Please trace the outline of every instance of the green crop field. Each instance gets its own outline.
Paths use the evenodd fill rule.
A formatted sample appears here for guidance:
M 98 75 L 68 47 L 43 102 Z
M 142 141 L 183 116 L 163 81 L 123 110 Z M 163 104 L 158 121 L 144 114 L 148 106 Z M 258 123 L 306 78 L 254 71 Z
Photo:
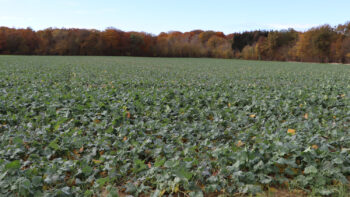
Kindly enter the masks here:
M 174 58 L 96 57 L 48 57 L 0 56 L 0 196 L 122 196 L 128 194 L 135 196 L 224 196 L 262 194 L 284 191 L 297 195 L 321 195 L 346 196 L 349 189 L 350 165 L 350 65 L 247 61 L 239 60 Z

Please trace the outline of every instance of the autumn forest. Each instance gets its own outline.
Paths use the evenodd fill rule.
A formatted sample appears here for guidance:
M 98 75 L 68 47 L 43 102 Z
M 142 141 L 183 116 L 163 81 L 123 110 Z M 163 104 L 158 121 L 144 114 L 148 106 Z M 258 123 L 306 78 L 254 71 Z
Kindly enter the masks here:
M 269 60 L 286 61 L 350 63 L 350 21 L 345 24 L 334 27 L 327 25 L 312 28 L 304 32 L 299 32 L 292 29 L 277 31 L 267 31 L 263 30 L 242 32 L 225 35 L 224 33 L 220 32 L 196 30 L 184 33 L 176 31 L 155 35 L 143 32 L 126 32 L 113 28 L 108 28 L 103 31 L 86 29 L 66 29 L 50 28 L 43 30 L 35 31 L 30 28 L 24 29 L 20 29 L 4 27 L 0 27 L 0 54 L 35 55 L 59 55 L 134 56 L 161 57 L 199 57 L 232 58 L 255 60 Z

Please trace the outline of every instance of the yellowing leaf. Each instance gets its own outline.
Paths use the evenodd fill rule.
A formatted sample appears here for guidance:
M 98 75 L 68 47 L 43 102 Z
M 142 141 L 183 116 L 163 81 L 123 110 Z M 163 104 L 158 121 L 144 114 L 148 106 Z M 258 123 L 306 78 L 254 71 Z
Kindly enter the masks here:
M 341 184 L 340 181 L 333 179 L 332 181 L 333 185 L 340 185 Z
M 54 126 L 54 130 L 58 130 L 60 128 L 60 124 L 57 124 Z
M 269 187 L 269 192 L 273 193 L 277 193 L 279 191 L 277 189 L 273 187 Z
M 176 185 L 174 189 L 174 191 L 176 194 L 179 190 L 179 185 Z
M 164 188 L 159 194 L 159 196 L 163 196 L 163 195 L 166 191 Z
M 49 186 L 45 185 L 41 188 L 44 190 L 44 191 L 49 189 Z
M 92 159 L 92 160 L 95 164 L 99 164 L 103 162 L 99 160 Z
M 288 128 L 287 133 L 294 135 L 296 134 L 296 130 L 294 129 L 289 129 Z
M 298 174 L 298 169 L 295 168 L 291 168 L 292 171 L 296 174 Z

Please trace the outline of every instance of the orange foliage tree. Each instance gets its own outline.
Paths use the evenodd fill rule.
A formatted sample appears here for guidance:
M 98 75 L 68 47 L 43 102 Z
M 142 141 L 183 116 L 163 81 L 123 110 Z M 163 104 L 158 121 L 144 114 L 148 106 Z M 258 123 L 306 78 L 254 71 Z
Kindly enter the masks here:
M 143 32 L 126 32 L 113 28 L 108 28 L 103 31 L 91 29 L 56 29 L 50 28 L 34 32 L 31 28 L 19 29 L 4 27 L 0 27 L 0 54 L 55 55 L 113 55 L 149 56 L 172 57 L 198 57 L 237 58 L 262 60 L 299 61 L 328 62 L 335 62 L 350 63 L 350 22 L 339 25 L 334 28 L 328 25 L 325 25 L 313 28 L 305 32 L 298 32 L 292 29 L 277 31 L 253 31 L 226 35 L 222 32 L 195 30 L 188 32 L 184 32 L 175 31 L 154 35 Z

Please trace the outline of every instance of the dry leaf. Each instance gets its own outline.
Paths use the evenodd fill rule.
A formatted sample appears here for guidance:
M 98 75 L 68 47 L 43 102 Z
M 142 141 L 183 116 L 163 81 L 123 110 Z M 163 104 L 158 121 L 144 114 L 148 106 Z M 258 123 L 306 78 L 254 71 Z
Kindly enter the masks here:
M 99 176 L 105 177 L 109 174 L 108 173 L 107 171 L 103 171 L 99 173 L 101 175 Z
M 244 145 L 244 143 L 240 140 L 239 140 L 236 145 L 238 147 L 240 147 Z
M 77 150 L 73 150 L 74 155 L 75 155 L 79 157 L 80 157 L 79 151 Z

